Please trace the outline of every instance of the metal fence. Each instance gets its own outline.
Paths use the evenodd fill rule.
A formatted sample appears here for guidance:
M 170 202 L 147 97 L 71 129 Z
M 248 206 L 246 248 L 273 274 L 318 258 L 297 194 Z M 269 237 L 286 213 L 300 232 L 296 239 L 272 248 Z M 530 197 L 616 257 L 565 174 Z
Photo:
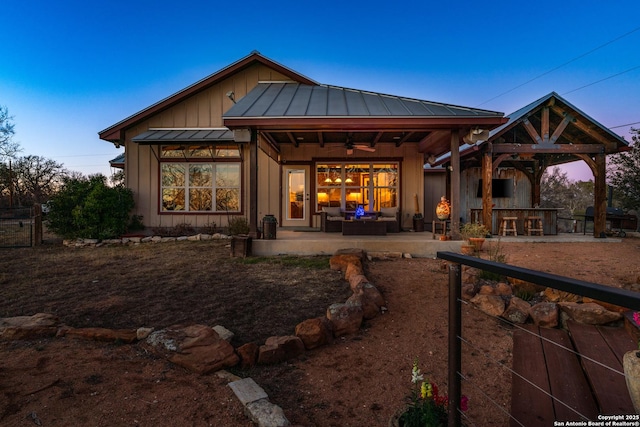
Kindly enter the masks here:
M 40 244 L 42 240 L 42 219 L 40 205 L 28 208 L 4 208 L 0 209 L 0 248 L 9 248 L 30 247 Z
M 462 315 L 462 269 L 463 265 L 486 271 L 563 291 L 631 309 L 635 311 L 640 311 L 640 294 L 632 291 L 610 287 L 552 274 L 503 264 L 450 252 L 438 252 L 436 257 L 450 262 L 449 271 L 449 349 L 448 373 L 449 402 L 460 402 L 462 386 L 462 344 L 463 340 Z M 462 426 L 461 417 L 462 413 L 459 404 L 451 404 L 449 408 L 449 427 Z M 523 425 L 514 419 L 511 413 L 507 413 L 512 425 Z M 504 410 L 496 406 L 496 412 Z M 476 425 L 469 420 L 465 420 L 471 425 Z

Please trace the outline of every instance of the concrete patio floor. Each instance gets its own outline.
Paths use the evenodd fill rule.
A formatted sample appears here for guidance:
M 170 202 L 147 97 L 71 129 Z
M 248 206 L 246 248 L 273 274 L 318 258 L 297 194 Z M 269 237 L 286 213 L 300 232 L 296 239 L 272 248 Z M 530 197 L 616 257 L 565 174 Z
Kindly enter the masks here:
M 333 255 L 338 249 L 351 248 L 360 248 L 370 252 L 400 252 L 404 254 L 409 254 L 413 257 L 435 257 L 437 251 L 448 251 L 459 252 L 462 241 L 446 241 L 434 240 L 431 232 L 419 232 L 407 231 L 399 233 L 392 233 L 385 236 L 344 236 L 340 233 L 328 233 L 317 231 L 297 231 L 277 228 L 276 239 L 271 240 L 257 239 L 252 240 L 252 255 L 257 256 L 292 255 Z M 499 237 L 495 236 L 487 241 L 516 242 L 586 242 L 609 243 L 621 242 L 620 238 L 596 238 L 578 233 L 563 233 L 563 234 L 544 236 L 517 236 Z M 633 233 L 627 233 L 628 237 Z

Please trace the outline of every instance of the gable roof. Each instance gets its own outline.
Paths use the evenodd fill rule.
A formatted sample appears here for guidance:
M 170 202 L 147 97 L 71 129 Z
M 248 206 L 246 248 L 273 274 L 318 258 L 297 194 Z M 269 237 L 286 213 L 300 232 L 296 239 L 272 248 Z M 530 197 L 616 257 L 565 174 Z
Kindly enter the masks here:
M 575 119 L 588 123 L 588 127 L 591 131 L 596 133 L 600 139 L 616 143 L 618 148 L 621 149 L 628 146 L 627 141 L 622 137 L 616 134 L 606 127 L 573 105 L 568 101 L 555 92 L 550 93 L 512 113 L 507 116 L 508 122 L 490 131 L 489 137 L 489 141 L 494 141 L 518 124 L 527 117 L 531 115 L 543 106 L 548 105 L 559 106 L 565 113 L 570 115 Z
M 173 106 L 187 98 L 212 86 L 234 74 L 256 63 L 260 63 L 277 71 L 295 81 L 309 85 L 317 85 L 318 83 L 301 74 L 290 69 L 264 56 L 257 51 L 254 51 L 247 56 L 233 63 L 172 95 L 136 113 L 113 125 L 99 132 L 99 138 L 116 143 L 124 140 L 124 130 L 145 120 L 151 116 L 167 109 Z

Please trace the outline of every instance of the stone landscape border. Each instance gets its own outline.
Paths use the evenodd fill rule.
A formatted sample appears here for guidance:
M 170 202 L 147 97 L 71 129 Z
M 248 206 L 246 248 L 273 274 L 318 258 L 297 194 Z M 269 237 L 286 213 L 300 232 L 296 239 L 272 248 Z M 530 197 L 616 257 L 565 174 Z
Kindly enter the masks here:
M 56 316 L 44 313 L 0 319 L 0 338 L 6 340 L 60 337 L 69 337 L 115 343 L 133 343 L 137 341 L 175 364 L 200 374 L 216 373 L 229 381 L 229 385 L 245 408 L 246 415 L 261 427 L 290 426 L 281 408 L 269 402 L 267 394 L 250 378 L 242 379 L 223 370 L 238 365 L 242 368 L 248 368 L 257 364 L 262 365 L 279 363 L 300 356 L 306 351 L 331 343 L 337 338 L 356 333 L 360 328 L 363 321 L 374 318 L 387 310 L 385 301 L 379 290 L 365 277 L 363 265 L 366 253 L 361 249 L 341 249 L 330 258 L 330 269 L 342 271 L 353 293 L 344 303 L 331 304 L 327 309 L 325 316 L 305 320 L 296 326 L 294 335 L 269 337 L 263 345 L 248 343 L 234 349 L 230 342 L 234 334 L 221 326 L 210 327 L 205 325 L 176 325 L 155 332 L 152 328 L 124 329 L 90 328 L 74 328 L 61 324 Z M 79 247 L 98 246 L 109 244 L 133 244 L 193 240 L 210 240 L 201 234 L 191 238 L 137 237 L 98 242 L 91 239 L 66 241 L 65 246 Z M 402 258 L 400 253 L 377 253 L 377 258 Z M 229 239 L 228 235 L 210 235 L 211 239 Z

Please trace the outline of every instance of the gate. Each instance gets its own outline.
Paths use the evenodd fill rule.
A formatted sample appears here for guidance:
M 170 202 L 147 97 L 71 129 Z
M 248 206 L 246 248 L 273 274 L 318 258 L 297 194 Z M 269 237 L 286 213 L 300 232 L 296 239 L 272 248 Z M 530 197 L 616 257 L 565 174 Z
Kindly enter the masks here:
M 0 248 L 7 248 L 30 247 L 40 244 L 42 239 L 42 218 L 40 205 L 30 208 L 4 208 L 0 209 Z

